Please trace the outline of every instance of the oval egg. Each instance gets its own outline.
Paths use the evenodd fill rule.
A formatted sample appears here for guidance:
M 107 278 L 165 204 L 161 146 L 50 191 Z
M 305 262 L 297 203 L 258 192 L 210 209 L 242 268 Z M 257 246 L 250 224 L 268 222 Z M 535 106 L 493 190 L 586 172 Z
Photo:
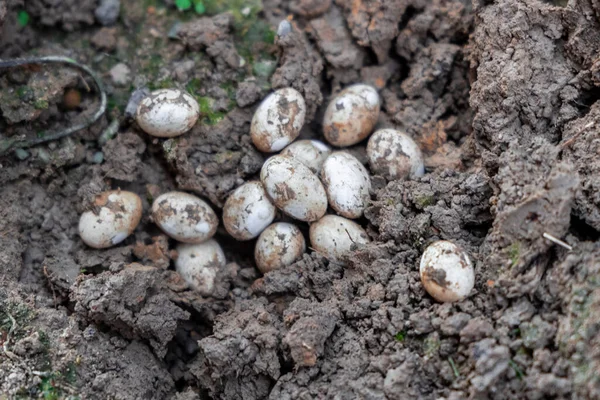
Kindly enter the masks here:
M 156 198 L 152 205 L 152 217 L 155 223 L 170 237 L 184 243 L 201 243 L 211 238 L 216 232 L 218 225 L 218 218 L 210 206 L 205 202 L 196 196 L 183 192 L 174 191 L 163 194 Z
M 311 247 L 318 253 L 326 258 L 330 261 L 338 264 L 345 265 L 349 253 L 370 242 L 370 240 L 365 230 L 359 225 L 353 221 L 336 215 L 326 215 L 318 221 L 312 224 L 309 231 Z
M 375 132 L 370 138 L 367 145 L 367 156 L 369 160 L 369 164 L 373 173 L 392 179 L 412 178 L 419 177 L 424 175 L 424 166 L 422 154 L 417 144 L 406 134 L 394 129 L 382 129 Z
M 379 117 L 380 107 L 380 100 L 379 95 L 373 87 L 362 84 L 358 84 L 349 87 L 340 92 L 329 104 L 325 112 L 323 120 L 323 132 L 326 139 L 330 144 L 340 147 L 346 147 L 357 143 L 365 139 L 372 132 Z
M 325 187 L 330 206 L 339 214 L 347 218 L 360 218 L 370 199 L 369 193 L 371 185 L 369 174 L 365 167 L 355 157 L 348 153 L 344 152 L 335 152 L 328 157 L 324 162 L 321 174 L 322 181 Z
M 192 289 L 198 291 L 201 295 L 206 296 L 211 295 L 214 289 L 215 279 L 220 268 L 224 267 L 226 263 L 225 256 L 220 246 L 213 238 L 203 243 L 197 244 L 182 243 L 177 245 L 176 249 L 178 254 L 175 264 L 176 270 Z
M 266 97 L 257 109 L 252 119 L 250 132 L 252 140 L 257 149 L 263 152 L 276 152 L 281 150 L 295 139 L 297 138 L 304 123 L 306 111 L 306 105 L 304 99 L 300 93 L 291 87 L 277 90 Z
M 255 250 L 255 260 L 259 270 L 264 273 L 289 265 L 301 258 L 306 249 L 305 240 L 301 232 L 295 225 L 287 223 L 279 222 L 271 225 L 261 233 L 256 243 Z
M 225 203 L 223 210 L 223 217 L 224 227 L 231 236 L 240 241 L 253 239 L 259 235 L 275 218 L 276 208 L 269 198 L 261 182 L 257 181 L 252 181 L 244 184 L 236 189 L 228 198 Z
M 308 167 L 313 173 L 318 174 L 320 173 L 322 166 L 325 160 L 332 152 L 331 148 L 322 142 L 315 140 L 301 140 L 292 143 L 283 150 L 280 154 L 289 156 L 299 161 Z
M 327 198 L 325 190 L 321 182 L 315 174 L 306 166 L 293 158 L 282 155 L 274 155 L 264 163 L 260 174 L 260 178 L 267 193 L 277 207 L 293 218 L 303 221 L 315 221 L 325 214 L 327 207 Z
M 136 112 L 136 121 L 142 130 L 151 135 L 156 137 L 167 138 L 178 136 L 190 130 L 194 125 L 198 119 L 200 111 L 198 103 L 192 96 L 185 92 L 178 89 L 160 89 L 153 92 L 142 100 L 139 105 Z
M 99 249 L 111 247 L 125 240 L 135 229 L 141 220 L 142 212 L 142 204 L 141 200 L 137 194 L 126 191 L 108 191 L 96 196 L 94 204 L 99 212 L 87 211 L 81 215 L 78 228 L 79 234 L 84 243 L 91 247 Z

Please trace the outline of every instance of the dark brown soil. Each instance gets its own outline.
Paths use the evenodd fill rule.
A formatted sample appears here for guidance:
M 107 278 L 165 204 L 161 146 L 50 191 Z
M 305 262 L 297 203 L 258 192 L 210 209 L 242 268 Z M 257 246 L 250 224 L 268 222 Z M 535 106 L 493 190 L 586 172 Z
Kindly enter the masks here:
M 102 0 L 0 0 L 0 58 L 65 55 L 89 66 L 103 78 L 109 100 L 107 112 L 96 124 L 65 139 L 0 155 L 0 399 L 414 399 L 600 399 L 600 5 L 597 1 L 455 0 L 269 0 L 261 1 L 210 0 L 204 16 L 177 10 L 171 0 L 121 1 L 119 18 L 113 24 L 107 9 L 118 2 Z M 174 188 L 192 192 L 210 201 L 218 213 L 230 191 L 255 178 L 267 156 L 254 148 L 248 132 L 255 107 L 273 88 L 292 87 L 303 93 L 309 110 L 301 138 L 322 138 L 321 119 L 328 100 L 345 86 L 362 81 L 377 87 L 384 102 L 378 126 L 404 129 L 418 142 L 426 157 L 426 176 L 412 181 L 389 181 L 374 175 L 372 201 L 360 222 L 374 241 L 351 256 L 347 267 L 331 264 L 314 252 L 292 265 L 262 276 L 253 264 L 253 243 L 235 242 L 221 226 L 216 234 L 230 262 L 218 272 L 214 296 L 204 299 L 189 289 L 173 268 L 174 242 L 162 234 L 147 215 L 153 197 Z M 61 65 L 0 69 L 0 149 L 15 137 L 31 138 L 76 124 L 98 107 L 98 94 L 89 78 Z M 140 226 L 124 243 L 104 251 L 87 248 L 77 236 L 77 220 L 99 192 L 118 188 L 139 193 L 145 209 Z M 440 305 L 426 293 L 419 279 L 418 263 L 425 246 L 438 239 L 453 240 L 468 252 L 476 267 L 476 287 L 466 301 Z M 173 140 L 155 139 L 140 131 L 130 117 L 143 94 L 161 87 L 180 87 L 198 98 L 203 116 L 191 131 Z M 350 149 L 364 163 L 365 142 Z M 548 240 L 544 234 L 566 241 L 571 251 Z

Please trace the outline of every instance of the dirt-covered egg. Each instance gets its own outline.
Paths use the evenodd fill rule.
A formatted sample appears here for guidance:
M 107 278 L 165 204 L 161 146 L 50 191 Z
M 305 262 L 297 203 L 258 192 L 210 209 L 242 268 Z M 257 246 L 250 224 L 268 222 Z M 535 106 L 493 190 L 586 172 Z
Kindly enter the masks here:
M 211 238 L 216 232 L 218 225 L 218 219 L 215 213 L 209 205 L 201 199 L 193 195 L 183 192 L 174 191 L 162 194 L 155 199 L 152 206 L 152 217 L 155 223 L 170 237 L 184 243 L 201 243 Z
M 246 183 L 239 187 L 230 195 L 225 203 L 223 210 L 223 218 L 224 226 L 228 233 L 236 239 L 241 241 L 255 238 L 275 219 L 276 208 L 268 196 L 261 182 L 257 181 L 252 181 Z
M 178 254 L 175 264 L 176 270 L 188 284 L 192 288 L 204 296 L 208 296 L 212 294 L 214 287 L 215 279 L 219 270 L 226 264 L 226 258 L 220 246 L 213 238 L 203 243 L 197 244 L 182 243 L 177 245 L 176 249 Z
M 365 139 L 373 130 L 378 119 L 380 110 L 380 100 L 379 95 L 373 87 L 362 84 L 356 84 L 345 89 L 338 94 L 329 104 L 325 112 L 323 120 L 323 132 L 327 141 L 334 146 L 343 147 L 349 146 L 357 143 Z
M 264 230 L 259 237 L 256 243 L 255 250 L 255 260 L 259 270 L 264 273 L 289 265 L 301 258 L 306 248 L 305 240 L 300 230 L 294 225 L 289 223 L 279 222 L 271 225 Z
M 347 218 L 355 219 L 361 216 L 370 198 L 369 192 L 371 185 L 369 174 L 366 169 L 357 158 L 346 152 L 335 152 L 326 159 L 322 167 L 321 176 L 322 181 L 325 187 L 330 206 L 339 214 Z
M 81 215 L 78 228 L 80 237 L 88 246 L 99 249 L 110 247 L 119 243 L 126 239 L 135 229 L 139 223 L 142 215 L 142 204 L 141 200 L 137 194 L 131 192 L 130 191 L 110 191 L 102 193 L 95 198 L 94 205 L 94 210 L 85 212 Z
M 382 129 L 375 132 L 370 138 L 367 145 L 367 155 L 372 172 L 379 175 L 392 179 L 420 177 L 424 175 L 424 166 L 422 154 L 417 144 L 406 134 L 397 130 L 391 129 Z
M 311 247 L 318 253 L 326 258 L 330 261 L 338 264 L 345 265 L 346 259 L 350 252 L 357 249 L 362 245 L 369 243 L 370 240 L 365 230 L 359 225 L 353 221 L 336 215 L 326 215 L 318 221 L 312 224 L 309 231 Z
M 315 140 L 302 140 L 292 143 L 283 150 L 280 154 L 291 156 L 311 169 L 315 174 L 319 174 L 321 170 L 324 161 L 332 152 L 331 148 L 322 142 Z
M 306 105 L 303 97 L 299 92 L 292 88 L 284 88 L 275 91 L 265 98 L 256 110 L 251 123 L 251 137 L 254 144 L 261 152 L 276 152 L 281 150 L 295 139 L 297 138 L 304 123 L 306 111 Z
M 327 198 L 325 190 L 319 178 L 306 166 L 292 157 L 281 155 L 276 155 L 271 157 L 264 163 L 260 173 L 260 178 L 267 193 L 277 207 L 293 218 L 303 221 L 316 221 L 324 215 L 327 209 Z
M 192 96 L 185 92 L 178 89 L 161 89 L 153 92 L 142 100 L 137 108 L 136 117 L 136 121 L 142 130 L 151 135 L 157 137 L 168 138 L 178 136 L 186 132 L 192 128 L 198 119 L 200 110 L 197 102 Z
M 444 240 L 435 242 L 428 246 L 422 256 L 420 264 L 420 272 L 421 280 L 427 292 L 435 299 L 441 302 L 454 302 L 464 300 L 469 294 L 474 286 L 475 275 L 473 267 L 466 252 L 454 243 Z

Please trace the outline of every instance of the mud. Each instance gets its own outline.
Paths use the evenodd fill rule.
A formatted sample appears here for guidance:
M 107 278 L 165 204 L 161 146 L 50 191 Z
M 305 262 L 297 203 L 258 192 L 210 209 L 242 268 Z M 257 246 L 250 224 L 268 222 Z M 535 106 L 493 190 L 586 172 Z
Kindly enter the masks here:
M 355 399 L 486 399 L 600 398 L 598 338 L 600 239 L 599 170 L 600 6 L 594 1 L 543 2 L 518 0 L 474 1 L 459 0 L 251 1 L 247 9 L 232 1 L 205 3 L 205 15 L 177 11 L 169 1 L 121 2 L 119 17 L 111 27 L 99 1 L 0 1 L 0 57 L 63 54 L 90 65 L 105 81 L 109 110 L 95 125 L 62 140 L 0 156 L 0 398 L 163 399 Z M 415 180 L 390 180 L 373 174 L 370 204 L 358 223 L 367 230 L 372 243 L 355 250 L 342 267 L 311 251 L 292 265 L 261 275 L 253 262 L 253 242 L 236 242 L 220 227 L 215 237 L 224 249 L 228 264 L 218 271 L 212 297 L 198 296 L 174 270 L 175 244 L 151 222 L 148 211 L 155 196 L 170 190 L 186 190 L 207 199 L 218 215 L 229 193 L 248 180 L 255 180 L 267 156 L 254 148 L 249 134 L 251 118 L 259 102 L 274 88 L 293 87 L 305 96 L 308 115 L 300 137 L 322 139 L 322 117 L 328 103 L 345 85 L 365 81 L 380 90 L 382 111 L 376 128 L 392 127 L 406 131 L 423 149 L 426 175 Z M 0 149 L 8 138 L 67 127 L 94 111 L 99 97 L 95 89 L 74 70 L 53 65 L 0 70 Z M 119 189 L 139 193 L 145 210 L 139 227 L 121 244 L 103 251 L 84 246 L 76 232 L 79 217 L 102 191 Z M 425 292 L 419 277 L 419 258 L 428 244 L 441 239 L 457 242 L 470 256 L 476 271 L 475 289 L 465 301 L 449 304 L 438 303 Z M 169 140 L 148 137 L 131 119 L 143 93 L 166 86 L 185 89 L 199 101 L 202 116 L 190 132 Z M 127 66 L 131 81 L 123 86 L 114 72 Z M 365 164 L 365 142 L 348 150 Z M 547 238 L 561 239 L 571 250 Z M 298 224 L 306 236 L 309 224 Z

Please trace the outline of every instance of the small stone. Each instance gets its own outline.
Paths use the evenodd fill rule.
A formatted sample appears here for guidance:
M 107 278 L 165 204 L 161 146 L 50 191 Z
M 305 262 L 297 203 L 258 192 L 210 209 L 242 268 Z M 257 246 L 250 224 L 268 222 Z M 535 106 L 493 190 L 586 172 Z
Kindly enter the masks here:
M 236 101 L 238 106 L 243 108 L 252 104 L 256 102 L 260 99 L 262 90 L 255 81 L 246 80 L 246 81 L 240 83 L 237 90 L 236 95 Z
M 478 317 L 470 320 L 466 325 L 460 332 L 461 342 L 468 343 L 483 339 L 483 338 L 491 336 L 493 332 L 493 327 L 491 323 L 486 320 L 482 318 Z
M 108 28 L 104 27 L 97 31 L 92 37 L 90 41 L 93 46 L 100 50 L 108 51 L 108 52 L 112 51 L 116 48 L 117 40 L 117 32 L 116 28 Z
M 110 70 L 110 74 L 112 82 L 117 86 L 121 86 L 121 87 L 125 86 L 131 82 L 131 70 L 126 64 L 122 63 L 118 63 Z
M 28 158 L 30 154 L 29 153 L 29 152 L 23 149 L 19 148 L 18 147 L 15 151 L 15 156 L 21 161 L 22 161 Z
M 448 318 L 444 320 L 440 326 L 441 331 L 446 335 L 457 335 L 467 324 L 471 318 L 471 316 L 465 313 L 457 313 L 452 315 Z
M 100 24 L 105 26 L 109 25 L 113 25 L 117 20 L 119 16 L 120 8 L 120 0 L 100 0 L 99 5 L 94 12 L 96 19 Z

